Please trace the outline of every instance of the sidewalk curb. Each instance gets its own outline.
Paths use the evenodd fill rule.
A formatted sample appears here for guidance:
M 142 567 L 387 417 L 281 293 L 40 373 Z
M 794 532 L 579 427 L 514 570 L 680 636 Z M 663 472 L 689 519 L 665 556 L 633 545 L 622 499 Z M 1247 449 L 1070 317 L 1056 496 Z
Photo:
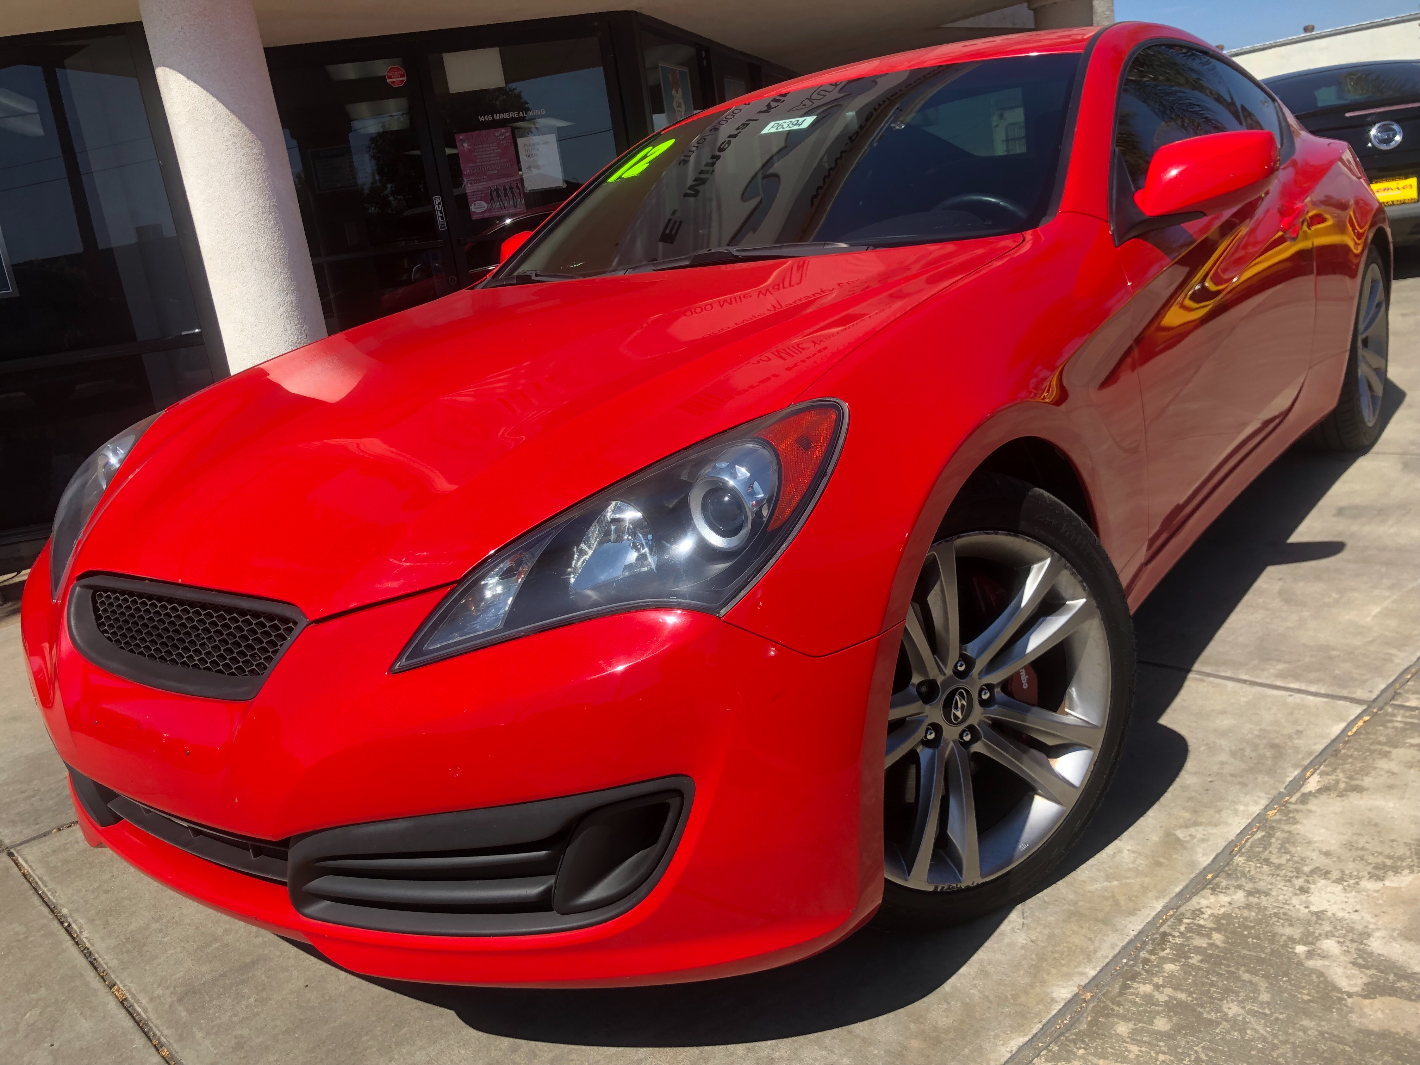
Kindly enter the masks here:
M 1419 658 L 1390 682 L 1367 704 L 1265 804 L 1231 840 L 1176 893 L 1155 914 L 1101 969 L 1005 1060 L 1004 1065 L 1027 1065 L 1035 1060 L 1087 1013 L 1092 1000 L 1114 984 L 1120 972 L 1140 955 L 1170 919 L 1224 869 L 1260 829 L 1296 795 L 1311 776 L 1359 730 L 1389 705 L 1399 690 L 1420 672 Z
M 174 1065 L 182 1065 L 181 1060 L 171 1049 L 141 1007 L 137 1005 L 127 991 L 116 982 L 83 935 L 44 887 L 34 872 L 17 852 L 16 847 L 77 827 L 77 822 L 70 822 L 5 849 L 5 853 L 43 904 L 68 935 L 98 977 L 127 1013 L 164 1062 Z

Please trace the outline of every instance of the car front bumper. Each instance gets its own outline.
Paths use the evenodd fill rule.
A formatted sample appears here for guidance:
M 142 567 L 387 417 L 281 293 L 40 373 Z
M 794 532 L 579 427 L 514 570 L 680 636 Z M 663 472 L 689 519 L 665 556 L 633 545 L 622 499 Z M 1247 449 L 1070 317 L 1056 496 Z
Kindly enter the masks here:
M 296 909 L 286 885 L 214 864 L 126 821 L 102 827 L 76 799 L 80 826 L 91 844 L 106 845 L 151 876 L 196 900 L 283 936 L 308 942 L 329 959 L 358 973 L 394 979 L 493 985 L 602 986 L 716 978 L 787 963 L 826 948 L 871 917 L 882 895 L 881 756 L 886 715 L 871 708 L 886 697 L 899 643 L 895 630 L 825 657 L 807 657 L 705 614 L 659 609 L 605 617 L 537 634 L 396 675 L 387 667 L 444 592 L 440 589 L 313 623 L 298 636 L 253 700 L 234 702 L 172 694 L 116 677 L 80 657 L 48 596 L 48 550 L 34 566 L 26 591 L 21 627 L 36 696 L 59 754 L 76 772 L 163 814 L 257 840 L 288 840 L 342 826 L 534 802 L 665 778 L 690 779 L 693 792 L 678 840 L 649 892 L 628 911 L 586 928 L 517 935 L 430 935 L 374 930 L 315 920 Z

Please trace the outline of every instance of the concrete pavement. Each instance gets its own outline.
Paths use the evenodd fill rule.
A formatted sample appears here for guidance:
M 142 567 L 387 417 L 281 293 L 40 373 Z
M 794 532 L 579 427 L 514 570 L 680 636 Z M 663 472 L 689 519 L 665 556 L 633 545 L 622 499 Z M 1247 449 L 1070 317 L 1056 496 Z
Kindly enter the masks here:
M 776 971 L 706 984 L 608 991 L 457 989 L 370 981 L 348 974 L 277 938 L 209 911 L 149 881 L 107 851 L 89 849 L 72 826 L 60 767 L 32 707 L 19 656 L 17 620 L 0 621 L 0 829 L 12 866 L 0 882 L 0 955 L 14 984 L 0 1004 L 0 1060 L 48 1062 L 166 1057 L 184 1062 L 383 1061 L 397 1055 L 453 1062 L 864 1062 L 1420 1060 L 1415 884 L 1420 884 L 1414 776 L 1420 696 L 1394 684 L 1420 656 L 1420 415 L 1409 397 L 1420 385 L 1420 276 L 1395 284 L 1389 424 L 1378 446 L 1364 456 L 1335 457 L 1297 450 L 1277 462 L 1227 512 L 1139 611 L 1140 694 L 1123 767 L 1088 835 L 1049 888 L 1020 906 L 951 932 L 911 936 L 870 929 L 816 958 Z

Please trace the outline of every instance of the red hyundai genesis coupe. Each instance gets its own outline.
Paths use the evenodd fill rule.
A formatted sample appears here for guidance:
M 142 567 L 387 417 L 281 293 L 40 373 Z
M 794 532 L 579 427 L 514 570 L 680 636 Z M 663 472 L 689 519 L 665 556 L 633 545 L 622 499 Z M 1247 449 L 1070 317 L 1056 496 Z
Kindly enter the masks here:
M 824 949 L 873 917 L 916 928 L 958 921 L 1019 900 L 1044 883 L 1098 806 L 1119 758 L 1134 686 L 1130 611 L 1249 480 L 1304 433 L 1331 449 L 1367 447 L 1382 427 L 1391 251 L 1386 219 L 1347 145 L 1311 135 L 1253 78 L 1200 41 L 1163 26 L 1129 23 L 952 44 L 845 67 L 768 88 L 655 133 L 589 182 L 476 287 L 312 344 L 223 381 L 114 437 L 74 475 L 25 593 L 22 630 L 36 696 L 69 775 L 82 832 L 176 890 L 377 977 L 471 984 L 607 985 L 705 979 L 787 963 Z

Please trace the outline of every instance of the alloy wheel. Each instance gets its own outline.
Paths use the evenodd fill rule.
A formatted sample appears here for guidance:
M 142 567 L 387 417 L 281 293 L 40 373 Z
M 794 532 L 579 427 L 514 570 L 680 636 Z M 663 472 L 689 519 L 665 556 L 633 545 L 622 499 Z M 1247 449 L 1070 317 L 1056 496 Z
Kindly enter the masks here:
M 1109 651 L 1099 608 L 1076 572 L 1061 555 L 1025 535 L 984 531 L 951 537 L 933 546 L 908 613 L 890 707 L 885 759 L 885 874 L 890 881 L 925 892 L 970 887 L 999 876 L 1034 853 L 1057 830 L 1078 799 L 1103 744 L 1111 680 Z
M 1368 427 L 1374 425 L 1380 413 L 1388 362 L 1388 316 L 1386 312 L 1386 292 L 1383 275 L 1378 263 L 1370 262 L 1362 282 L 1356 361 L 1362 418 Z

